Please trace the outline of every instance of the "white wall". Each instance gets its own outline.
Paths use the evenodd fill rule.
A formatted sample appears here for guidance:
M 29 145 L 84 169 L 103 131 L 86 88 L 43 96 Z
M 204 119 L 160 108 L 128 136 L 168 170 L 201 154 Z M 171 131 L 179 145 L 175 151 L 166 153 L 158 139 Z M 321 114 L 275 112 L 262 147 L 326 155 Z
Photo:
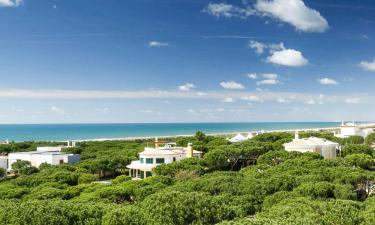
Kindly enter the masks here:
M 3 168 L 1 169 L 7 170 L 8 168 L 8 157 L 6 156 L 0 156 L 0 168 Z
M 37 147 L 37 151 L 41 151 L 56 152 L 60 152 L 62 150 L 62 146 L 48 146 L 44 147 Z

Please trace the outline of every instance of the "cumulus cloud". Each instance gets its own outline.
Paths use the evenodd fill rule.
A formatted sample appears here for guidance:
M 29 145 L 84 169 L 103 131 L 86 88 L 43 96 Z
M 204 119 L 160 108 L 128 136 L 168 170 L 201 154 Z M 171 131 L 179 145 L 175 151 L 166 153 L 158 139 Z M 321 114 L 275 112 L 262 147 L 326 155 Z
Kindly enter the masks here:
M 249 73 L 251 74 L 247 74 L 247 77 L 251 79 L 257 79 L 258 77 L 256 73 Z
M 318 82 L 323 85 L 334 85 L 338 84 L 338 82 L 332 79 L 328 78 L 320 78 L 322 79 L 318 79 Z
M 228 89 L 233 89 L 231 90 L 240 89 L 244 89 L 244 86 L 241 84 L 234 81 L 230 81 L 226 82 L 221 82 L 220 84 L 223 88 Z
M 308 64 L 308 60 L 303 56 L 302 52 L 299 51 L 294 49 L 288 48 L 286 48 L 282 42 L 278 44 L 267 44 L 259 42 L 250 41 L 249 43 L 249 47 L 253 49 L 254 49 L 255 53 L 259 55 L 265 52 L 267 49 L 270 55 L 267 57 L 266 61 L 269 63 L 286 66 L 295 67 L 299 67 L 304 66 Z
M 280 65 L 294 67 L 299 67 L 304 66 L 308 64 L 308 60 L 303 56 L 301 52 L 293 49 L 281 49 L 283 50 L 276 51 L 271 54 L 267 59 L 267 62 Z
M 312 100 L 309 100 L 306 104 L 312 105 L 317 103 L 316 102 L 316 101 L 311 99 Z
M 50 109 L 52 112 L 63 115 L 64 113 L 65 115 L 65 110 L 61 108 L 54 106 L 53 105 Z
M 375 73 L 375 59 L 374 57 L 373 61 L 361 61 L 359 65 L 362 69 L 369 71 L 374 71 Z
M 0 0 L 0 7 L 16 7 L 20 6 L 23 2 L 23 0 Z
M 265 44 L 257 41 L 252 40 L 250 41 L 249 42 L 248 47 L 254 49 L 257 54 L 263 54 L 264 50 L 268 48 L 268 47 L 270 47 Z
M 184 91 L 189 91 L 194 88 L 195 88 L 195 85 L 191 83 L 184 83 L 186 84 L 181 85 L 177 88 L 179 88 L 179 90 Z
M 257 2 L 255 5 L 255 9 L 264 14 L 264 16 L 268 16 L 294 26 L 296 30 L 304 32 L 322 32 L 326 31 L 329 27 L 327 20 L 317 11 L 306 6 L 303 0 L 257 0 Z
M 280 83 L 280 81 L 278 79 L 278 75 L 274 73 L 265 73 L 267 74 L 262 74 L 262 77 L 266 79 L 257 82 L 257 85 L 274 85 Z
M 245 19 L 251 16 L 269 17 L 281 22 L 289 24 L 294 27 L 297 31 L 304 32 L 316 32 L 320 33 L 325 31 L 330 27 L 327 21 L 317 10 L 307 7 L 303 0 L 257 0 L 254 5 L 249 5 L 249 1 L 243 1 L 244 5 L 241 7 L 232 5 L 225 3 L 211 3 L 202 11 L 216 17 L 233 18 L 231 17 Z M 253 42 L 260 53 L 263 50 L 259 43 Z
M 277 102 L 280 103 L 289 103 L 289 100 L 285 99 L 280 97 L 280 98 L 277 99 Z
M 351 104 L 356 104 L 360 102 L 360 99 L 358 98 L 347 98 L 345 101 L 346 103 Z
M 148 43 L 149 48 L 150 47 L 166 47 L 170 44 L 167 42 L 152 41 L 151 41 Z
M 255 10 L 250 7 L 244 8 L 224 3 L 209 3 L 207 7 L 202 11 L 216 17 L 222 17 L 229 18 L 234 17 L 244 19 L 251 15 L 255 14 Z
M 251 96 L 243 96 L 242 95 L 241 100 L 255 102 L 262 102 L 262 99 L 257 96 L 253 95 L 249 95 Z
M 223 99 L 222 102 L 225 103 L 232 103 L 236 101 L 231 97 L 227 97 Z

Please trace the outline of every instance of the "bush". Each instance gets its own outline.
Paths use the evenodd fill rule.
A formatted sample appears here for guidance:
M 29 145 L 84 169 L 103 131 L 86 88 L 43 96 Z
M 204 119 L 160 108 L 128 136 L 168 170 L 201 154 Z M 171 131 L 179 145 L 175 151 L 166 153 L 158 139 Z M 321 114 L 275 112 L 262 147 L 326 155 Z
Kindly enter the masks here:
M 353 154 L 346 156 L 345 159 L 346 160 L 352 165 L 356 167 L 359 167 L 363 169 L 369 169 L 373 166 L 374 162 L 374 160 L 371 156 L 364 154 Z

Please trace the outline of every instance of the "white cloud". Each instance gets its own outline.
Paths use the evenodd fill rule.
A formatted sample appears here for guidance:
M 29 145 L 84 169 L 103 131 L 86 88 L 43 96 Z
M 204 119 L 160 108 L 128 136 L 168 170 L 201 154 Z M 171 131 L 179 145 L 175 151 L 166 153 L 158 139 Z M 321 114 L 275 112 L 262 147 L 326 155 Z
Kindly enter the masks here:
M 258 96 L 252 95 L 248 96 L 243 96 L 242 95 L 241 100 L 255 102 L 262 102 L 262 98 L 261 100 Z
M 236 6 L 224 3 L 217 3 L 219 4 L 213 3 L 209 3 L 209 5 L 202 11 L 204 12 L 217 17 L 222 17 L 229 18 L 234 17 L 244 19 L 251 15 L 255 14 L 255 10 L 249 7 L 247 8 L 243 8 Z
M 306 103 L 310 105 L 316 104 L 315 100 L 310 100 Z
M 229 81 L 227 82 L 221 82 L 220 84 L 223 88 L 228 89 L 244 89 L 244 86 L 241 84 L 234 81 Z
M 328 78 L 321 78 L 323 79 L 318 79 L 318 82 L 323 85 L 334 85 L 338 84 L 338 82 L 332 79 Z
M 208 95 L 206 93 L 202 92 L 197 92 L 196 94 L 199 96 L 203 96 Z
M 191 83 L 184 83 L 186 84 L 181 85 L 177 88 L 179 88 L 179 90 L 184 91 L 189 91 L 194 88 L 195 88 L 195 85 Z
M 279 83 L 279 81 L 274 79 L 267 79 L 259 81 L 255 84 L 260 85 L 274 85 Z
M 351 104 L 356 104 L 360 102 L 360 99 L 358 98 L 347 98 L 345 101 L 346 103 Z
M 257 54 L 261 54 L 265 51 L 264 50 L 268 48 L 269 47 L 265 44 L 257 41 L 251 40 L 248 45 L 250 49 L 251 48 L 254 49 Z
M 294 67 L 299 67 L 304 66 L 308 64 L 308 60 L 304 58 L 304 57 L 301 52 L 293 49 L 281 49 L 283 50 L 275 51 L 267 58 L 267 62 L 280 65 Z
M 280 81 L 278 79 L 278 75 L 274 73 L 264 73 L 266 74 L 262 74 L 261 77 L 264 78 L 264 79 L 257 82 L 256 84 L 259 85 L 274 85 L 280 83 Z
M 262 77 L 268 79 L 272 80 L 276 80 L 278 78 L 278 74 L 272 73 L 265 73 L 267 74 L 262 74 Z
M 273 102 L 280 98 L 293 100 L 294 103 L 303 103 L 305 104 L 312 99 L 316 104 L 335 103 L 346 103 L 346 100 L 350 98 L 359 98 L 361 104 L 372 104 L 375 97 L 374 95 L 363 94 L 354 96 L 349 94 L 337 95 L 320 95 L 297 92 L 273 92 L 266 89 L 256 89 L 258 90 L 253 92 L 241 91 L 228 91 L 224 90 L 220 91 L 208 91 L 202 96 L 196 94 L 198 93 L 191 91 L 184 91 L 174 90 L 170 91 L 166 90 L 157 90 L 153 89 L 149 90 L 129 91 L 123 91 L 109 90 L 105 91 L 99 90 L 31 90 L 19 89 L 1 90 L 0 88 L 0 99 L 19 99 L 26 100 L 30 99 L 47 100 L 75 99 L 76 100 L 93 99 L 102 100 L 111 99 L 116 100 L 127 99 L 131 100 L 146 99 L 159 99 L 163 100 L 182 99 L 195 99 L 211 101 L 220 101 L 226 98 L 240 99 L 250 101 Z
M 247 74 L 247 77 L 251 79 L 257 79 L 258 77 L 256 73 L 249 73 L 251 74 Z
M 375 73 L 375 59 L 374 57 L 373 61 L 367 62 L 369 61 L 361 61 L 359 65 L 362 69 L 369 71 L 374 71 Z
M 283 98 L 278 98 L 277 101 L 279 103 L 289 103 L 289 101 Z
M 322 32 L 326 31 L 329 27 L 327 20 L 317 11 L 306 6 L 302 0 L 257 0 L 257 2 L 255 5 L 255 9 L 267 16 L 274 18 L 294 26 L 296 30 L 306 32 Z
M 108 113 L 110 110 L 110 108 L 106 107 L 102 108 L 96 108 L 95 111 L 102 113 Z
M 223 99 L 222 102 L 225 103 L 232 103 L 236 101 L 231 97 L 227 97 Z
M 150 41 L 148 44 L 149 47 L 166 47 L 170 44 L 167 42 L 162 42 L 154 41 Z
M 23 0 L 0 0 L 0 7 L 16 7 L 20 6 L 23 2 Z
M 63 115 L 64 113 L 65 115 L 65 110 L 61 108 L 54 106 L 53 106 L 49 109 L 55 113 Z

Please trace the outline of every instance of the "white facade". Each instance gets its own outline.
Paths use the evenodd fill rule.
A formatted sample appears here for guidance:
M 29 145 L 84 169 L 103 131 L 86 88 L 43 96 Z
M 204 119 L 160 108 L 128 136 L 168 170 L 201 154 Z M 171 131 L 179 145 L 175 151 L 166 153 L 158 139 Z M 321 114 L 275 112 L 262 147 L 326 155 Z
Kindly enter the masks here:
M 0 168 L 1 168 L 5 170 L 7 170 L 8 166 L 8 156 L 4 155 L 0 155 Z
M 159 148 L 157 143 L 155 148 L 146 147 L 144 151 L 139 154 L 139 160 L 130 162 L 132 163 L 126 167 L 130 169 L 129 176 L 135 179 L 142 179 L 146 177 L 152 176 L 152 169 L 161 164 L 167 164 L 187 158 L 195 157 L 202 158 L 202 152 L 198 151 L 192 149 L 191 145 L 188 145 L 188 147 L 174 147 L 175 143 L 168 143 L 163 147 Z
M 296 138 L 291 142 L 283 144 L 286 151 L 295 151 L 304 153 L 307 152 L 314 152 L 318 153 L 326 159 L 335 159 L 337 150 L 339 148 L 339 144 L 334 142 L 329 141 L 325 139 L 313 137 L 306 138 L 300 139 L 298 138 L 298 134 L 296 134 Z
M 372 128 L 366 127 L 366 125 L 357 125 L 353 122 L 354 123 L 344 123 L 344 121 L 340 127 L 340 131 L 339 134 L 335 134 L 336 137 L 343 138 L 347 138 L 353 136 L 358 136 L 367 137 L 369 134 L 374 132 L 374 129 Z
M 23 160 L 24 161 L 29 161 L 31 164 L 31 166 L 38 167 L 42 164 L 45 163 L 52 165 L 59 165 L 67 163 L 69 163 L 69 164 L 78 162 L 80 159 L 80 155 L 76 154 L 62 153 L 58 151 L 42 151 L 39 149 L 38 151 L 26 152 L 21 152 L 9 153 L 8 158 L 7 169 L 9 172 L 12 168 L 11 167 L 13 163 Z
M 61 152 L 61 150 L 62 150 L 64 146 L 46 146 L 42 147 L 37 147 L 37 151 L 46 152 Z
M 253 133 L 249 133 L 246 137 L 244 136 L 240 133 L 237 134 L 237 135 L 231 138 L 226 139 L 232 143 L 242 142 L 253 138 L 256 134 L 254 135 Z

